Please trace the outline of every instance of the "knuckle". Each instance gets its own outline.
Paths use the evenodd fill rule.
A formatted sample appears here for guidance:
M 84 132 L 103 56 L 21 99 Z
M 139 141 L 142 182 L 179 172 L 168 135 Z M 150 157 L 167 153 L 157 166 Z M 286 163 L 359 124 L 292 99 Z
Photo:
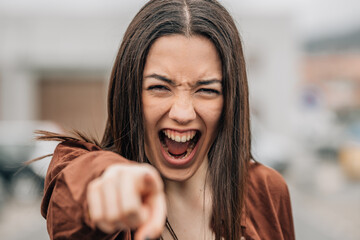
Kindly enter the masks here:
M 101 221 L 102 217 L 101 215 L 100 215 L 96 212 L 89 209 L 89 214 L 92 221 L 96 223 L 100 221 Z
M 123 219 L 126 224 L 127 225 L 131 228 L 137 228 L 140 224 L 140 218 L 138 212 L 135 210 L 131 210 L 133 211 L 128 211 L 126 214 L 124 219 Z
M 122 173 L 123 171 L 124 166 L 121 164 L 114 164 L 110 166 L 105 170 L 105 171 L 103 175 L 104 178 L 113 178 L 117 176 L 117 175 Z
M 148 171 L 153 172 L 151 173 L 157 172 L 153 166 L 148 163 L 143 163 L 142 166 L 143 167 L 147 169 Z
M 163 233 L 164 226 L 162 225 L 155 225 L 151 226 L 152 231 L 154 235 L 158 236 L 161 235 L 162 231 Z
M 128 207 L 127 209 L 124 209 L 123 214 L 122 214 L 125 219 L 131 218 L 135 216 L 134 215 L 138 214 L 137 213 L 137 211 L 135 207 L 134 206 L 130 206 L 132 207 Z
M 160 235 L 161 234 L 163 230 L 163 226 L 154 226 L 154 228 L 153 228 L 155 233 Z
M 159 172 L 153 167 L 149 165 L 150 166 L 145 168 L 147 168 L 147 172 L 145 173 L 147 176 L 147 177 L 151 178 L 152 182 L 152 184 L 155 188 L 156 190 L 163 191 L 164 187 L 164 185 L 161 177 Z
M 89 191 L 93 191 L 99 188 L 101 184 L 99 180 L 100 179 L 96 179 L 92 181 L 88 184 L 88 189 Z
M 144 171 L 145 169 L 145 174 L 150 174 L 154 179 L 154 177 L 158 179 L 161 179 L 159 172 L 152 166 L 150 164 L 146 163 L 145 163 L 143 167 Z
M 115 226 L 106 222 L 102 221 L 103 222 L 98 222 L 96 225 L 98 226 L 100 230 L 106 233 L 110 234 L 116 231 L 116 230 Z
M 120 217 L 120 214 L 118 214 L 114 212 L 111 211 L 110 213 L 109 211 L 106 217 L 107 222 L 113 223 L 119 221 Z
M 108 187 L 112 185 L 114 181 L 114 178 L 112 177 L 106 177 L 102 179 L 102 185 L 104 186 L 108 186 Z

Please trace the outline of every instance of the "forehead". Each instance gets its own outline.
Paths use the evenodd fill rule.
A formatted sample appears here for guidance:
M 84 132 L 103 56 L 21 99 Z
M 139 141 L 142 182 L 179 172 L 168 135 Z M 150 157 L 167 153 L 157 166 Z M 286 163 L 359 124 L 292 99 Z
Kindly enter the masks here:
M 222 78 L 222 69 L 221 62 L 216 47 L 210 40 L 205 37 L 197 35 L 189 37 L 177 34 L 176 35 L 164 36 L 156 40 L 151 47 L 146 60 L 144 71 L 144 75 L 147 75 L 155 73 L 165 75 L 174 79 L 189 78 L 193 79 L 206 78 Z

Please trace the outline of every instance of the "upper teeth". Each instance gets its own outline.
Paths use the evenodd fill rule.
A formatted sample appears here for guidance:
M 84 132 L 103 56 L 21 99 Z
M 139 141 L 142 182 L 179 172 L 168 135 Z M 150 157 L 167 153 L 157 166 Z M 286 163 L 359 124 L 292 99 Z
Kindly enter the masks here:
M 166 136 L 174 141 L 179 142 L 185 142 L 190 140 L 193 139 L 196 134 L 196 131 L 192 130 L 184 132 L 179 132 L 172 130 L 163 130 L 163 132 Z

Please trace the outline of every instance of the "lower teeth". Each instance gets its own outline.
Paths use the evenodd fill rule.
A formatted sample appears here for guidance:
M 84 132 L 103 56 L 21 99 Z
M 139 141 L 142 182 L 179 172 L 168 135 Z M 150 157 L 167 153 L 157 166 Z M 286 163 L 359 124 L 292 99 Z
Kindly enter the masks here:
M 179 158 L 174 157 L 174 155 L 173 155 L 168 151 L 168 147 L 163 144 L 163 147 L 166 152 L 168 155 L 169 156 L 173 158 L 179 159 L 183 159 L 189 156 L 193 149 L 194 149 L 194 145 L 196 144 L 192 143 L 191 143 L 186 151 L 186 154 L 183 156 Z

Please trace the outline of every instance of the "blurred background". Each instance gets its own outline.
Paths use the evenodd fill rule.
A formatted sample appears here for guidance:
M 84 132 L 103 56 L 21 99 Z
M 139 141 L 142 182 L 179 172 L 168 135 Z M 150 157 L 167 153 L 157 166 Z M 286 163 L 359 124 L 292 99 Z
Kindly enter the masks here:
M 297 239 L 360 240 L 360 0 L 267 0 L 222 0 L 235 19 L 242 36 L 247 63 L 250 91 L 254 156 L 258 161 L 276 169 L 287 179 L 291 195 Z M 40 216 L 40 204 L 44 177 L 49 159 L 42 160 L 29 166 L 23 166 L 25 161 L 52 152 L 57 143 L 35 143 L 33 132 L 36 128 L 58 132 L 73 128 L 85 131 L 101 138 L 106 118 L 106 93 L 109 75 L 124 31 L 134 15 L 146 1 L 90 0 L 64 1 L 44 0 L 0 0 L 0 238 L 10 240 L 33 239 L 48 239 L 45 220 Z

